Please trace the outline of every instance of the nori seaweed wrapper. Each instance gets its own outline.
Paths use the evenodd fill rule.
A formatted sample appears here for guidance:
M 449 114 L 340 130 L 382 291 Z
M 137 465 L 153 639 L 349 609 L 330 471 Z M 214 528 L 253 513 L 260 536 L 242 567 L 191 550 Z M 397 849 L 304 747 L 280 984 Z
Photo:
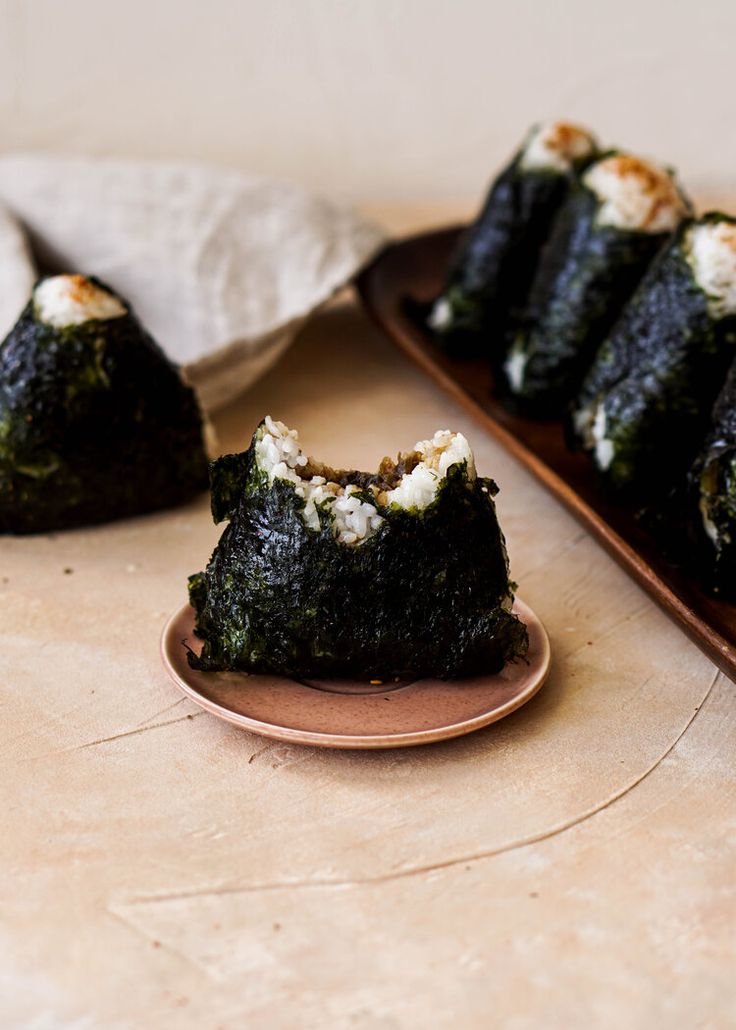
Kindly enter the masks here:
M 202 420 L 194 391 L 182 381 L 178 370 L 141 325 L 126 303 L 127 314 L 58 328 L 37 319 L 32 299 L 0 347 L 0 532 L 18 534 L 51 531 L 135 515 L 184 502 L 207 485 L 207 459 L 203 443 Z M 116 296 L 104 283 L 92 278 L 83 280 Z
M 682 223 L 670 245 L 657 259 L 622 314 L 587 375 L 571 416 L 572 431 L 581 446 L 593 453 L 602 480 L 612 494 L 635 504 L 647 504 L 663 496 L 686 475 L 708 430 L 712 407 L 736 351 L 736 318 L 714 318 L 709 311 L 708 298 L 695 279 L 687 254 L 685 236 L 693 221 Z M 591 438 L 591 426 L 597 417 L 601 444 Z M 721 215 L 707 215 L 700 223 L 722 219 Z
M 560 415 L 577 391 L 600 345 L 643 276 L 649 264 L 670 237 L 671 232 L 655 233 L 624 229 L 597 222 L 600 202 L 594 193 L 580 182 L 575 185 L 559 213 L 541 258 L 531 289 L 521 328 L 517 332 L 505 367 L 509 388 L 521 410 L 532 417 L 552 417 Z M 522 371 L 514 376 L 509 367 L 516 361 Z
M 431 315 L 428 324 L 442 348 L 455 355 L 484 354 L 497 364 L 503 360 L 510 326 L 518 316 L 529 289 L 542 245 L 549 233 L 554 216 L 568 193 L 574 169 L 581 169 L 597 155 L 593 148 L 587 157 L 574 163 L 569 171 L 548 167 L 523 167 L 526 141 L 493 183 L 479 215 L 463 236 L 452 260 L 443 291 L 432 309 L 433 313 L 446 309 L 440 325 Z
M 687 548 L 694 571 L 708 586 L 729 599 L 736 599 L 736 363 L 732 365 L 714 407 L 711 428 L 704 444 L 689 473 L 687 484 L 687 523 L 692 549 Z
M 505 546 L 492 498 L 497 489 L 492 480 L 469 477 L 466 463 L 452 465 L 429 506 L 420 511 L 392 506 L 379 509 L 384 521 L 368 539 L 353 547 L 337 541 L 328 511 L 318 506 L 319 529 L 309 528 L 303 517 L 304 503 L 290 481 L 268 477 L 256 460 L 255 449 L 261 424 L 248 451 L 220 459 L 211 465 L 212 505 L 214 521 L 230 520 L 205 570 L 190 578 L 190 600 L 196 612 L 196 634 L 205 642 L 200 658 L 189 652 L 190 664 L 204 670 L 237 670 L 297 677 L 413 678 L 431 676 L 446 678 L 501 670 L 504 663 L 526 654 L 527 629 L 509 610 L 512 595 Z M 332 480 L 357 485 L 375 505 L 367 484 L 380 478 L 365 473 L 335 472 Z

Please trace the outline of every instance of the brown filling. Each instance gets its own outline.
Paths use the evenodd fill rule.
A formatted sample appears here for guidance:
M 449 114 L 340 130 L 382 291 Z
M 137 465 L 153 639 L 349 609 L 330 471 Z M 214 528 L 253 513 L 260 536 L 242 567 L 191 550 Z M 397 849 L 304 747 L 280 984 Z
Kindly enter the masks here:
M 379 492 L 389 491 L 399 485 L 403 476 L 412 472 L 424 458 L 419 451 L 414 451 L 398 455 L 395 461 L 387 456 L 382 459 L 377 472 L 371 473 L 354 470 L 336 470 L 310 457 L 305 465 L 296 467 L 294 471 L 304 480 L 309 480 L 314 476 L 321 476 L 329 482 L 337 483 L 343 488 L 351 484 L 363 489 L 373 488 Z

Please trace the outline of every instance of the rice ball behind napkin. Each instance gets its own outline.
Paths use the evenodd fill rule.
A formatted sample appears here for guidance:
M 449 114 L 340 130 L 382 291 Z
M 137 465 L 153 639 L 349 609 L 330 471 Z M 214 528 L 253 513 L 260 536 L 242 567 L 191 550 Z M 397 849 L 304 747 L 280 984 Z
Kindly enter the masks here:
M 0 197 L 26 228 L 40 261 L 51 271 L 77 271 L 102 277 L 131 300 L 142 320 L 173 360 L 183 366 L 205 409 L 212 410 L 236 396 L 270 366 L 291 341 L 304 319 L 356 273 L 383 242 L 380 230 L 341 205 L 315 197 L 297 186 L 194 163 L 10 154 L 0 158 Z

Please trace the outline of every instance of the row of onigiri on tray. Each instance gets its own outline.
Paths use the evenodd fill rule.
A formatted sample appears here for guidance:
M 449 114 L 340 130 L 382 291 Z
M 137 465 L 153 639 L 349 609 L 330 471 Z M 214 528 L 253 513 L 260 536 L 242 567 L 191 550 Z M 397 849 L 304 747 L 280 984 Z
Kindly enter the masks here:
M 670 170 L 618 150 L 603 151 L 590 131 L 564 122 L 535 127 L 494 183 L 476 221 L 464 235 L 450 265 L 443 291 L 430 308 L 427 323 L 442 348 L 455 357 L 487 355 L 494 368 L 498 389 L 509 405 L 529 418 L 564 418 L 570 446 L 588 453 L 608 494 L 657 525 L 671 556 L 718 593 L 736 594 L 736 219 L 718 211 L 694 218 L 692 206 Z

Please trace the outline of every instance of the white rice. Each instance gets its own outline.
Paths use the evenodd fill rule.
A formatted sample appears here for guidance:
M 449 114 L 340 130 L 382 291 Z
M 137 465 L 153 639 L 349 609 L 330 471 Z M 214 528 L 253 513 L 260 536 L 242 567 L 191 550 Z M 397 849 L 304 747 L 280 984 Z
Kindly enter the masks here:
M 525 371 L 529 356 L 525 349 L 524 344 L 522 339 L 518 339 L 512 346 L 504 363 L 504 371 L 511 387 L 514 392 L 520 392 L 524 381 Z
M 696 282 L 707 296 L 709 312 L 716 320 L 736 313 L 736 224 L 725 220 L 720 222 L 708 222 L 693 225 L 687 232 L 686 251 Z
M 450 468 L 455 465 L 465 462 L 469 479 L 475 479 L 475 469 L 473 456 L 466 438 L 461 433 L 453 433 L 449 430 L 441 430 L 436 432 L 431 440 L 418 441 L 414 449 L 422 455 L 422 459 L 411 472 L 403 475 L 400 484 L 380 497 L 385 505 L 395 504 L 404 509 L 424 509 L 433 501 L 440 483 L 445 479 Z
M 437 331 L 441 331 L 449 325 L 452 319 L 452 308 L 449 302 L 445 297 L 440 296 L 434 304 L 427 320 L 430 327 Z
M 469 479 L 475 479 L 475 467 L 469 445 L 464 436 L 445 430 L 436 432 L 432 440 L 420 441 L 415 449 L 423 457 L 410 473 L 405 473 L 397 486 L 391 490 L 380 492 L 376 487 L 370 488 L 377 500 L 374 505 L 358 496 L 367 492 L 352 484 L 344 487 L 317 474 L 303 480 L 298 471 L 309 463 L 299 447 L 298 432 L 267 416 L 260 439 L 256 441 L 256 458 L 258 465 L 268 475 L 270 484 L 277 478 L 293 483 L 297 495 L 306 501 L 301 515 L 309 529 L 320 529 L 318 508 L 328 513 L 335 537 L 341 543 L 354 546 L 367 541 L 385 520 L 379 513 L 379 507 L 397 506 L 406 509 L 422 510 L 432 502 L 439 486 L 453 465 L 466 462 Z
M 541 125 L 533 130 L 524 147 L 520 165 L 523 170 L 549 169 L 565 173 L 570 170 L 574 161 L 590 156 L 596 149 L 597 145 L 595 138 L 589 131 L 581 127 L 561 121 Z
M 121 317 L 127 314 L 127 310 L 118 298 L 81 275 L 58 275 L 44 279 L 34 290 L 34 304 L 36 316 L 40 321 L 58 328 L 82 324 L 91 320 L 107 320 Z
M 716 546 L 718 545 L 718 538 L 717 529 L 710 517 L 710 509 L 706 498 L 701 497 L 699 501 L 699 506 L 703 527 L 706 534 L 713 544 Z
M 603 399 L 576 412 L 573 418 L 575 430 L 581 438 L 586 449 L 592 452 L 595 464 L 602 471 L 608 469 L 614 457 L 614 446 L 611 440 L 606 436 L 607 420 Z
M 619 154 L 596 162 L 585 173 L 582 181 L 596 196 L 600 203 L 597 223 L 622 229 L 654 233 L 672 231 L 687 212 L 686 204 L 679 192 L 672 176 L 666 169 L 627 154 Z
M 594 452 L 595 462 L 598 468 L 603 471 L 608 469 L 614 457 L 614 447 L 612 441 L 606 436 L 607 418 L 603 402 L 601 400 L 596 407 L 590 430 L 592 439 L 594 443 Z

